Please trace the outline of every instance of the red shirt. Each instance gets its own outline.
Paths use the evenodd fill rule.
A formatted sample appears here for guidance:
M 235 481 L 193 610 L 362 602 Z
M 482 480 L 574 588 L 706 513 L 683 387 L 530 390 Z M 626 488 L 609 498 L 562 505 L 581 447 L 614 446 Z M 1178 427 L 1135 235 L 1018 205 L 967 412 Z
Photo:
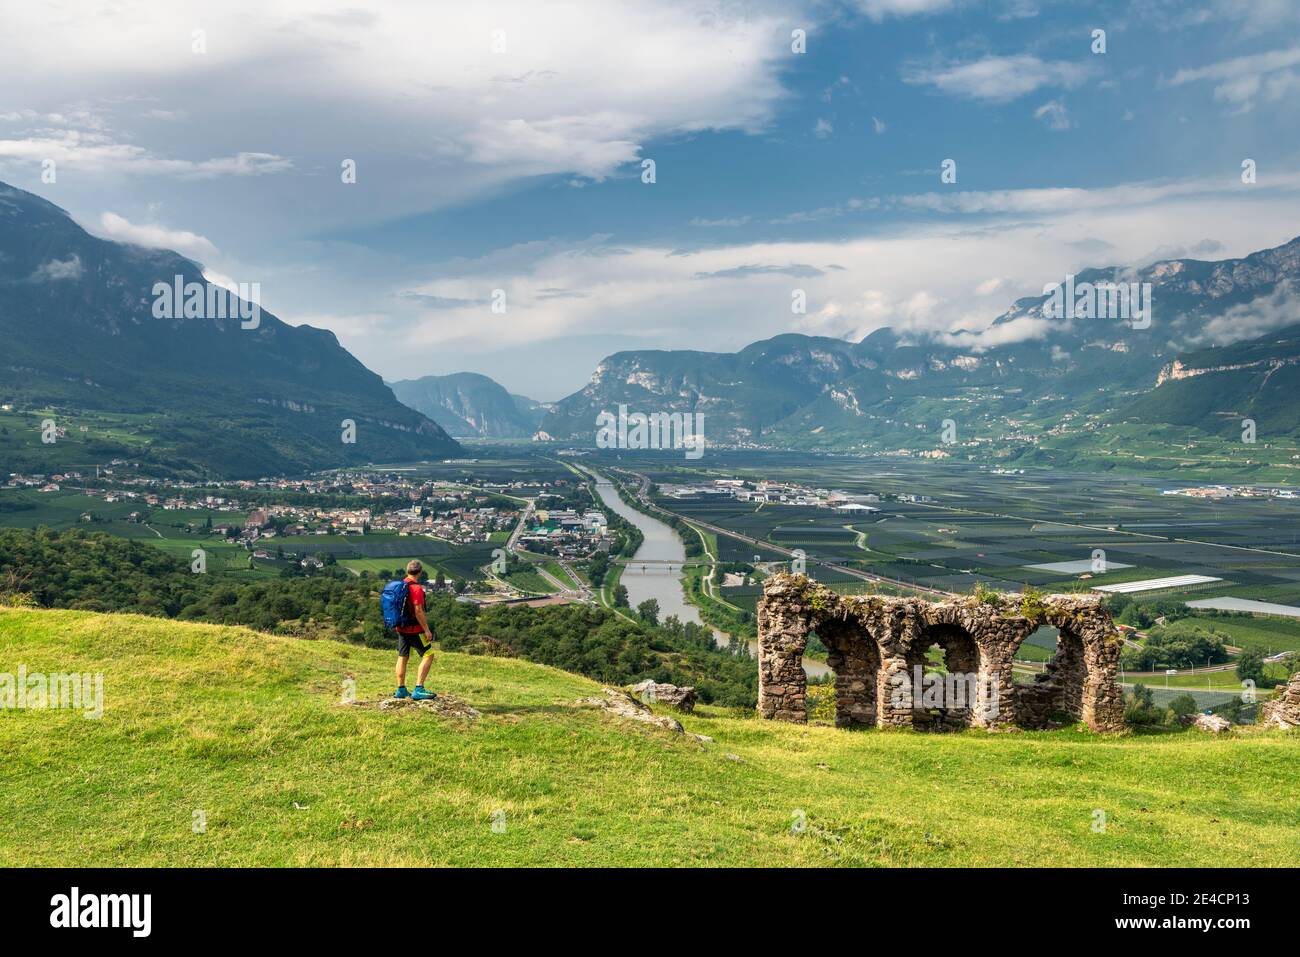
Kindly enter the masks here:
M 408 599 L 411 609 L 412 618 L 414 616 L 414 609 L 425 610 L 425 592 L 421 585 L 412 576 L 408 576 L 404 579 L 409 583 Z M 395 629 L 402 634 L 422 634 L 424 630 L 417 621 L 409 625 L 400 625 Z

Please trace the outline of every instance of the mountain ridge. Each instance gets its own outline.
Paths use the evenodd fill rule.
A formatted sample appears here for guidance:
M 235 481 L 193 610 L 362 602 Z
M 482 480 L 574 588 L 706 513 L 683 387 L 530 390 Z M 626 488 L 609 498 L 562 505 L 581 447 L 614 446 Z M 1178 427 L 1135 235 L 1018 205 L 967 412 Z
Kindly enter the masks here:
M 1292 290 L 1300 278 L 1299 239 L 1228 260 L 1161 260 L 1137 269 L 1113 267 L 1087 269 L 1072 278 L 1075 284 L 1150 283 L 1154 315 L 1145 327 L 1139 319 L 1055 319 L 1044 310 L 1052 294 L 1019 298 L 980 334 L 916 336 L 881 327 L 855 341 L 785 332 L 731 353 L 659 350 L 623 350 L 600 361 L 585 387 L 555 403 L 540 428 L 557 439 L 579 441 L 595 434 L 597 414 L 625 404 L 631 411 L 704 413 L 706 440 L 726 445 L 843 450 L 933 446 L 940 423 L 951 417 L 966 434 L 984 439 L 1015 432 L 1020 419 L 1105 418 L 1172 422 L 1160 403 L 1139 399 L 1183 375 L 1208 340 L 1300 318 Z M 1219 350 L 1257 340 L 1258 362 L 1268 363 L 1269 342 L 1280 343 L 1276 329 L 1255 337 L 1238 334 Z M 997 342 L 1001 329 L 1018 321 L 1026 326 L 1019 339 Z M 1202 423 L 1211 432 L 1221 424 L 1216 418 Z
M 412 380 L 400 380 L 389 384 L 398 400 L 435 421 L 452 437 L 503 438 L 531 438 L 536 432 L 547 406 L 527 397 L 512 394 L 490 377 L 479 373 L 463 372 L 444 375 L 431 375 Z
M 91 412 L 125 418 L 136 431 L 123 451 L 154 469 L 182 474 L 275 474 L 387 460 L 456 455 L 460 447 L 432 420 L 400 404 L 382 380 L 342 347 L 332 331 L 289 325 L 262 307 L 255 326 L 236 318 L 159 318 L 158 289 L 176 282 L 210 288 L 199 263 L 172 251 L 120 243 L 90 235 L 62 209 L 36 195 L 0 183 L 0 331 L 9 347 L 0 368 L 0 393 L 8 404 L 33 409 L 49 408 L 69 419 Z M 40 467 L 42 449 L 6 448 L 21 467 Z M 350 443 L 345 422 L 355 425 Z

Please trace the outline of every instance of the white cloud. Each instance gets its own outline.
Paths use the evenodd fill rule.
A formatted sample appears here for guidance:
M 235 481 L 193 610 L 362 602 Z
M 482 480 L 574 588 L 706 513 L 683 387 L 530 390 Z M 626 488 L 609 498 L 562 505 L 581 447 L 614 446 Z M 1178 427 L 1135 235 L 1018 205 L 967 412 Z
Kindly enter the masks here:
M 1045 87 L 1062 87 L 1068 89 L 1079 86 L 1092 72 L 1091 66 L 1083 63 L 1044 61 L 1029 53 L 1010 56 L 990 56 L 969 63 L 938 68 L 909 67 L 902 75 L 905 82 L 920 85 L 929 85 L 946 94 L 994 102 L 1005 102 L 1028 94 Z
M 1189 3 L 1185 0 L 1146 0 L 1143 4 L 1135 8 L 1135 12 L 1151 20 L 1162 30 L 1179 30 L 1191 27 L 1202 27 L 1210 24 L 1229 23 L 1234 25 L 1243 37 L 1250 37 L 1276 33 L 1300 21 L 1300 7 L 1292 0 L 1203 0 L 1197 3 Z
M 38 163 L 51 159 L 61 168 L 98 172 L 115 172 L 172 176 L 182 179 L 208 179 L 220 176 L 254 176 L 285 171 L 293 165 L 290 161 L 274 154 L 247 152 L 195 161 L 158 156 L 139 146 L 115 141 L 104 134 L 82 130 L 68 130 L 60 132 L 48 131 L 43 134 L 19 139 L 0 139 L 0 161 L 5 159 Z
M 1233 342 L 1259 337 L 1275 330 L 1297 324 L 1297 307 L 1300 302 L 1297 291 L 1289 280 L 1284 280 L 1270 293 L 1249 302 L 1231 307 L 1222 314 L 1207 321 L 1198 340 L 1200 343 L 1224 345 Z
M 937 340 L 951 346 L 970 349 L 974 351 L 983 351 L 1005 345 L 1044 338 L 1049 331 L 1060 327 L 1037 318 L 1024 316 L 993 326 L 974 330 L 940 331 L 936 336 Z
M 770 225 L 783 225 L 831 220 L 876 209 L 882 204 L 874 197 L 866 199 L 855 197 L 834 205 L 805 210 L 796 211 L 767 220 Z
M 1250 110 L 1258 97 L 1267 102 L 1275 102 L 1300 94 L 1300 75 L 1295 68 L 1300 66 L 1300 46 L 1293 47 L 1233 58 L 1201 67 L 1178 70 L 1168 82 L 1172 87 L 1203 81 L 1215 82 L 1214 99 L 1244 110 Z
M 98 231 L 102 236 L 116 241 L 157 248 L 174 250 L 192 258 L 203 260 L 216 257 L 218 253 L 214 244 L 204 236 L 185 230 L 172 230 L 156 224 L 136 224 L 113 212 L 104 212 L 100 218 Z
M 98 171 L 154 172 L 197 177 L 274 171 L 290 163 L 303 174 L 273 189 L 210 191 L 225 217 L 262 213 L 276 203 L 301 231 L 436 209 L 494 193 L 523 177 L 560 173 L 598 181 L 639 158 L 642 144 L 653 138 L 713 130 L 763 131 L 785 94 L 779 74 L 789 61 L 789 21 L 813 25 L 814 0 L 729 5 L 682 0 L 536 3 L 531 0 L 494 0 L 460 5 L 397 0 L 362 10 L 338 0 L 235 0 L 217 5 L 195 0 L 149 5 L 68 0 L 60 5 L 14 4 L 5 13 L 5 34 L 24 38 L 0 55 L 0 86 L 7 100 L 39 114 L 58 112 L 93 91 L 108 106 L 111 131 L 94 138 L 85 125 L 53 135 L 32 131 L 0 140 L 0 157 L 29 162 L 49 158 Z M 358 159 L 356 195 L 322 192 L 336 183 L 343 158 Z M 192 53 L 190 32 L 200 25 L 207 33 L 207 53 Z M 492 52 L 492 31 L 505 31 L 505 53 Z M 232 141 L 251 149 L 229 156 Z M 105 36 L 131 37 L 129 42 L 105 42 Z
M 1070 128 L 1071 123 L 1067 109 L 1062 101 L 1058 99 L 1053 99 L 1043 104 L 1035 110 L 1034 117 L 1042 121 L 1052 130 L 1062 131 Z
M 619 316 L 619 330 L 661 349 L 734 349 L 745 343 L 791 330 L 856 339 L 884 325 L 917 337 L 935 336 L 970 349 L 1040 337 L 1045 328 L 1036 318 L 990 326 L 1022 291 L 1039 291 L 1045 281 L 1093 266 L 1131 265 L 1189 235 L 1214 236 L 1215 259 L 1238 256 L 1292 239 L 1300 203 L 1294 190 L 1262 188 L 1231 193 L 1195 181 L 1154 188 L 1144 185 L 1073 191 L 1074 202 L 1009 204 L 1008 220 L 986 230 L 962 221 L 898 228 L 892 235 L 839 240 L 732 244 L 686 251 L 667 246 L 615 246 L 600 237 L 583 244 L 533 243 L 438 267 L 439 278 L 403 288 L 438 300 L 439 308 L 420 309 L 418 298 L 408 299 L 415 318 L 396 327 L 408 330 L 398 368 L 384 370 L 389 377 L 417 374 L 449 351 L 467 357 L 500 352 L 503 323 L 520 354 L 549 341 L 595 336 L 609 330 L 609 316 Z M 365 361 L 370 350 L 378 360 L 381 350 L 372 334 L 344 340 Z M 493 288 L 508 290 L 507 316 L 493 317 L 486 302 Z M 808 315 L 790 314 L 791 293 L 796 287 L 807 291 Z M 557 299 L 547 292 L 556 288 L 580 295 Z M 1080 244 L 1088 236 L 1106 237 L 1106 244 Z M 579 388 L 587 370 L 574 374 L 571 389 Z M 779 268 L 754 264 L 801 264 Z M 1286 315 L 1279 305 L 1269 316 Z
M 32 281 L 39 282 L 74 281 L 81 277 L 84 269 L 78 255 L 74 254 L 65 260 L 49 260 L 37 268 L 31 277 Z
M 942 12 L 955 7 L 955 0 L 858 0 L 858 7 L 872 19 L 878 21 L 890 17 L 904 17 Z
M 832 123 L 828 120 L 820 117 L 816 122 L 814 129 L 814 134 L 819 138 L 824 138 L 832 134 L 834 130 Z
M 1033 215 L 1108 208 L 1140 207 L 1163 201 L 1187 197 L 1241 194 L 1242 187 L 1238 179 L 1225 178 L 1197 179 L 1158 183 L 1138 183 L 1089 189 L 1068 187 L 956 192 L 933 192 L 892 197 L 891 202 L 901 207 L 934 212 L 979 214 L 1018 214 Z M 1280 171 L 1268 177 L 1266 186 L 1271 190 L 1288 193 L 1300 190 L 1300 172 Z
M 746 214 L 745 216 L 727 217 L 713 219 L 701 218 L 697 217 L 690 220 L 688 224 L 695 227 L 707 227 L 711 228 L 720 227 L 732 228 L 742 226 L 750 223 L 752 218 Z
M 40 113 L 31 109 L 22 109 L 0 113 L 0 122 L 11 123 L 18 123 L 23 122 L 44 124 L 54 126 L 64 126 L 73 121 L 69 116 L 62 113 Z M 84 113 L 78 118 L 83 121 L 89 119 L 89 114 Z
M 471 162 L 491 166 L 513 166 L 517 176 L 565 171 L 601 182 L 620 166 L 638 159 L 639 146 L 636 142 L 634 124 L 617 113 L 561 116 L 531 121 L 519 117 L 498 122 L 487 118 L 463 135 L 462 142 L 469 146 L 467 157 Z

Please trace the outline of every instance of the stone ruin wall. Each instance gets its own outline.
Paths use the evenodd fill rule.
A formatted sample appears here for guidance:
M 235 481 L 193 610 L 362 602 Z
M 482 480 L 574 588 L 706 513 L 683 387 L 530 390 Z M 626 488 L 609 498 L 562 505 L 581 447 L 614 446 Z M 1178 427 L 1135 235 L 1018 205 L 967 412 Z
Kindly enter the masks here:
M 801 657 L 813 632 L 829 650 L 827 662 L 835 674 L 836 726 L 1042 728 L 1060 717 L 1082 722 L 1099 732 L 1124 730 L 1122 692 L 1118 680 L 1118 659 L 1124 643 L 1099 597 L 1091 595 L 1052 595 L 1030 604 L 1014 594 L 956 598 L 938 603 L 915 598 L 841 595 L 804 577 L 782 573 L 767 580 L 758 608 L 760 687 L 758 709 L 763 718 L 803 723 L 807 720 L 806 678 Z M 923 708 L 909 695 L 890 694 L 902 675 L 914 677 L 916 665 L 925 666 L 927 649 L 937 644 L 943 649 L 947 671 L 977 675 L 975 695 L 961 707 Z M 1031 685 L 1015 685 L 1012 668 L 1014 655 L 1024 640 L 1045 623 L 1060 631 L 1057 653 Z
M 1261 715 L 1261 723 L 1265 726 L 1285 729 L 1300 728 L 1300 673 L 1295 673 L 1279 691 L 1277 696 L 1264 704 Z

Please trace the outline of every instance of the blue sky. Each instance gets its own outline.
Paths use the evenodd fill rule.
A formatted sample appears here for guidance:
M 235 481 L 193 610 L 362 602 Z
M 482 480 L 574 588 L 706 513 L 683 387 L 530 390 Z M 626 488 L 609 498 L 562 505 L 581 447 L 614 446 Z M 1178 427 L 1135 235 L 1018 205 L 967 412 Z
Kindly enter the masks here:
M 774 106 L 770 123 L 760 132 L 711 131 L 661 136 L 642 145 L 642 155 L 655 157 L 660 173 L 655 189 L 644 188 L 633 163 L 598 184 L 562 176 L 518 182 L 500 195 L 346 235 L 395 253 L 415 245 L 445 256 L 483 254 L 508 243 L 609 232 L 616 240 L 652 240 L 683 245 L 837 237 L 885 227 L 904 216 L 898 209 L 840 209 L 846 202 L 935 189 L 940 158 L 957 158 L 962 190 L 1108 186 L 1132 181 L 1232 171 L 1245 152 L 1294 159 L 1296 126 L 1281 126 L 1275 109 L 1207 113 L 1209 84 L 1167 85 L 1181 67 L 1213 60 L 1222 47 L 1220 22 L 1173 30 L 1159 16 L 1139 21 L 1111 14 L 1081 15 L 1073 5 L 1045 6 L 1038 16 L 990 21 L 987 4 L 971 4 L 939 17 L 890 18 L 882 22 L 848 15 L 810 30 L 808 54 L 788 57 L 777 72 L 786 95 Z M 1028 93 L 1018 93 L 1018 77 L 1035 67 L 1008 63 L 980 94 L 961 92 L 959 79 L 940 85 L 946 67 L 1032 56 L 1044 65 L 1069 67 L 1067 78 L 1042 77 Z M 1093 28 L 1107 29 L 1105 55 L 1091 53 Z M 1268 39 L 1242 45 L 1269 49 Z
M 929 337 L 985 327 L 1016 298 L 1087 265 L 1139 264 L 1174 255 L 1233 257 L 1300 235 L 1300 9 L 1280 0 L 1076 4 L 1027 0 L 874 0 L 791 3 L 481 3 L 469 8 L 398 1 L 363 6 L 305 1 L 109 5 L 77 1 L 12 7 L 0 62 L 0 178 L 58 202 L 95 233 L 180 249 L 219 277 L 262 284 L 263 305 L 286 320 L 331 328 L 360 359 L 389 379 L 472 369 L 543 400 L 579 389 L 600 357 L 621 348 L 730 349 L 786 331 L 857 338 L 884 324 Z M 340 182 L 342 159 L 357 161 L 357 183 Z M 1257 162 L 1257 183 L 1241 183 L 1242 160 Z M 940 182 L 942 160 L 956 161 L 957 182 Z M 504 316 L 488 308 L 494 289 L 507 293 Z M 807 292 L 806 314 L 788 307 L 795 288 Z M 806 30 L 806 53 L 791 52 L 793 29 Z M 656 183 L 641 182 L 642 159 L 655 160 Z M 41 181 L 42 161 L 53 159 L 57 182 Z M 1105 30 L 1105 53 L 1093 52 L 1095 29 Z

